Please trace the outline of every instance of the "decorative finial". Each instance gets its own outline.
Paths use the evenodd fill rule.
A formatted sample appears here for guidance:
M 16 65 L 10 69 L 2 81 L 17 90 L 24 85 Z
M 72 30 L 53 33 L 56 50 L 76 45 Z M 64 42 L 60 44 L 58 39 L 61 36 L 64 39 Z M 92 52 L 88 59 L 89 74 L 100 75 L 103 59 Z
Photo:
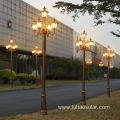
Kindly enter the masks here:
M 45 5 L 43 9 L 45 12 L 46 10 Z

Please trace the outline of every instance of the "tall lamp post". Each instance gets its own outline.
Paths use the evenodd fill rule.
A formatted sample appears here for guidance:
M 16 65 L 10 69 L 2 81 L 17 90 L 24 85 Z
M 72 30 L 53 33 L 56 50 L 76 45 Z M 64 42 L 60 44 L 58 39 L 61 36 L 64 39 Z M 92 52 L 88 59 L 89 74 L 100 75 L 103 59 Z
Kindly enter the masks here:
M 115 55 L 114 51 L 112 51 L 110 47 L 109 45 L 106 52 L 104 52 L 103 56 L 106 57 L 107 61 L 108 59 L 108 72 L 107 79 L 108 77 L 107 84 L 107 94 L 109 98 L 110 96 L 110 61 Z
M 89 70 L 91 63 L 92 65 L 92 60 L 90 59 L 89 58 L 86 62 L 88 70 L 88 81 L 89 79 Z
M 111 75 L 111 69 L 113 69 L 113 65 L 110 65 L 110 80 L 112 76 Z
M 52 21 L 47 21 L 50 19 L 47 19 L 48 15 L 48 12 L 44 6 L 43 11 L 41 11 L 41 17 L 38 18 L 38 20 L 33 22 L 32 27 L 33 31 L 36 33 L 38 34 L 36 35 L 41 35 L 42 37 L 42 56 L 43 54 L 42 59 L 42 69 L 43 67 L 42 74 L 42 81 L 43 79 L 42 84 L 42 88 L 41 103 L 41 114 L 43 115 L 47 115 L 46 99 L 46 92 L 45 88 L 46 88 L 45 84 L 46 68 L 46 36 L 53 35 L 55 32 L 56 27 L 57 29 L 57 23 L 55 19 L 51 22 Z
M 13 52 L 19 47 L 17 45 L 13 43 L 13 40 L 10 40 L 10 42 L 7 46 L 6 44 L 6 50 L 7 48 L 10 52 L 10 88 L 13 88 L 13 77 L 12 73 L 13 67 Z
M 102 70 L 104 63 L 103 65 L 102 60 L 99 64 L 100 69 L 101 73 L 101 79 L 102 77 Z
M 38 69 L 38 56 L 43 52 L 37 48 L 39 47 L 37 46 L 34 47 L 36 48 L 32 50 L 32 54 L 36 57 L 36 81 L 35 82 L 37 87 L 38 83 L 38 77 L 37 75 L 38 71 L 37 73 Z
M 90 40 L 86 40 L 87 34 L 85 31 L 81 34 L 81 38 L 75 42 L 76 50 L 78 51 L 82 50 L 83 52 L 83 68 L 82 81 L 82 97 L 83 105 L 86 105 L 86 101 L 85 88 L 85 54 L 86 50 L 88 50 L 92 45 L 93 47 L 94 43 L 90 37 Z

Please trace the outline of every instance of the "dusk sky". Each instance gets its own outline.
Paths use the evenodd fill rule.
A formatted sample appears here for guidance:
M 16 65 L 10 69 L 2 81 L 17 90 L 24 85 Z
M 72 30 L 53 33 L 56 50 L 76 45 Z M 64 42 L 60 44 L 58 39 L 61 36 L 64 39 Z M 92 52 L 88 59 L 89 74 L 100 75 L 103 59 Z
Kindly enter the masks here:
M 80 33 L 85 29 L 88 35 L 88 38 L 92 37 L 91 38 L 95 41 L 96 41 L 105 46 L 106 46 L 110 45 L 112 49 L 116 51 L 119 55 L 120 53 L 120 38 L 118 38 L 114 36 L 111 34 L 110 33 L 113 29 L 115 32 L 118 28 L 119 30 L 119 26 L 118 26 L 111 24 L 103 24 L 105 25 L 95 27 L 94 24 L 93 17 L 88 15 L 87 13 L 85 16 L 80 15 L 78 19 L 76 19 L 76 22 L 73 22 L 73 20 L 71 16 L 72 16 L 71 14 L 69 15 L 63 14 L 59 12 L 61 11 L 56 8 L 51 7 L 56 4 L 54 3 L 61 0 L 22 0 L 37 8 L 40 10 L 42 10 L 42 9 L 45 5 L 48 11 L 49 11 L 49 15 L 56 18 L 58 20 L 67 25 L 71 27 L 76 31 Z M 64 0 L 65 1 L 71 2 L 76 4 L 79 4 L 80 2 L 80 0 L 74 0 L 75 1 L 73 2 L 73 0 Z

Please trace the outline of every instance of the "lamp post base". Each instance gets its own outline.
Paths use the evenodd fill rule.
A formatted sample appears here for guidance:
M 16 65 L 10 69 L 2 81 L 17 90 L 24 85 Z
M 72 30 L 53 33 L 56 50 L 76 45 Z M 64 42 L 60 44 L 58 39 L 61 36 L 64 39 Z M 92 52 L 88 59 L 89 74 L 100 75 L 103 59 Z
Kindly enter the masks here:
M 40 114 L 43 115 L 47 115 L 46 100 L 46 95 L 44 93 L 41 97 L 41 107 Z
M 85 91 L 82 91 L 82 100 L 83 98 L 82 103 L 84 105 L 86 105 L 86 102 Z
M 10 88 L 13 88 L 13 85 L 10 85 Z
M 41 110 L 40 113 L 42 115 L 47 115 L 47 110 Z

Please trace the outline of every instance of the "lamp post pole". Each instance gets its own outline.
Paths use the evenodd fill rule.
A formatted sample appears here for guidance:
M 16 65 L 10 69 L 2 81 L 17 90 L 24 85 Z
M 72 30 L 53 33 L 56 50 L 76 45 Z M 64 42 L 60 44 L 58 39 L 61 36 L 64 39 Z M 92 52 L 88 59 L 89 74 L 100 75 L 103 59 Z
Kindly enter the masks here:
M 38 56 L 36 54 L 36 86 L 38 86 L 38 77 L 37 73 L 39 72 L 37 72 L 38 66 Z
M 87 65 L 87 67 L 88 71 L 87 69 L 88 81 L 89 79 L 89 70 L 91 63 L 92 65 L 92 60 L 90 59 L 88 59 L 86 63 Z
M 107 88 L 107 94 L 109 98 L 110 96 L 110 59 L 108 57 L 108 74 L 107 78 L 108 76 Z
M 42 89 L 41 102 L 41 114 L 45 115 L 46 113 L 47 115 L 46 101 L 46 91 L 45 88 L 46 88 L 45 84 L 46 86 L 45 81 L 46 73 L 45 75 L 46 71 L 46 33 L 43 33 L 42 36 L 42 43 L 43 49 L 42 47 L 43 52 L 42 63 L 43 70 L 42 75 Z
M 83 73 L 82 78 L 83 76 L 82 83 L 82 97 L 83 105 L 86 105 L 86 101 L 85 88 L 85 49 L 83 49 Z
M 89 69 L 90 65 L 89 64 L 87 65 L 88 69 L 88 81 L 89 79 Z
M 11 49 L 10 54 L 10 88 L 13 88 L 13 77 L 12 73 L 13 67 L 12 59 L 13 51 Z

